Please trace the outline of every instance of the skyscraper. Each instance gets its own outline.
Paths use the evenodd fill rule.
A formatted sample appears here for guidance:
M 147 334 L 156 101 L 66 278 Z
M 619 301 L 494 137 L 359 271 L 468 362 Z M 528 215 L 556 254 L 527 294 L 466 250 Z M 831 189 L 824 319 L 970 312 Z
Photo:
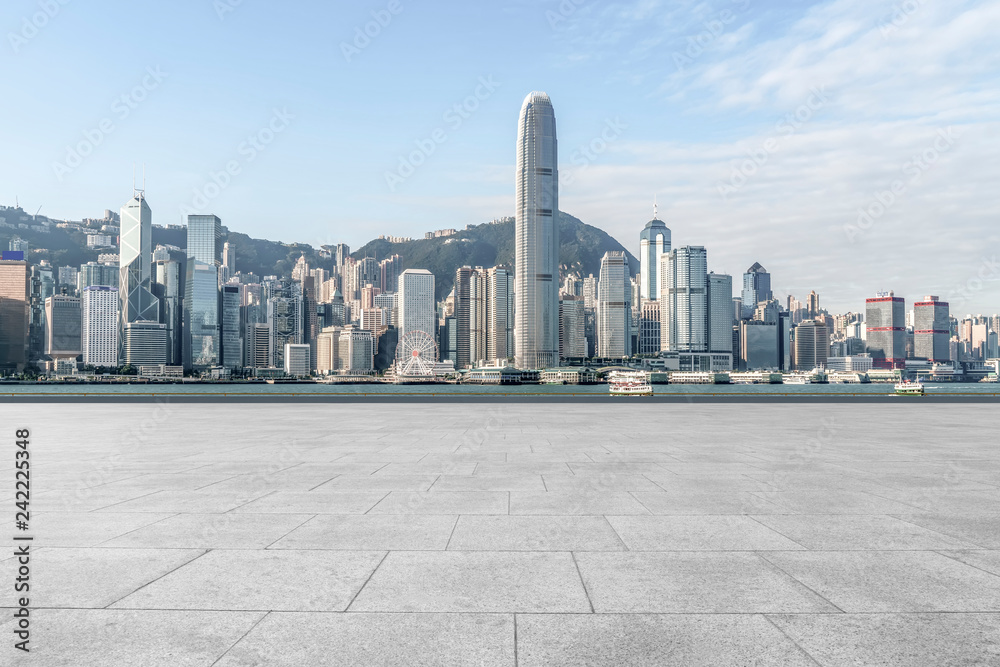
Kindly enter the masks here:
M 25 261 L 0 259 L 0 370 L 21 372 L 27 361 L 29 327 L 29 275 L 28 266 Z
M 185 342 L 187 346 L 184 361 L 185 368 L 205 369 L 220 365 L 221 344 L 220 337 L 218 271 L 217 265 L 202 262 L 189 258 L 186 282 L 186 294 L 184 302 L 184 321 L 186 333 Z
M 631 297 L 630 272 L 628 262 L 624 252 L 608 251 L 602 258 L 598 290 L 597 325 L 597 356 L 605 358 L 619 358 L 631 356 Z
M 119 326 L 120 332 L 120 356 L 127 356 L 124 347 L 127 341 L 124 333 L 125 325 L 136 322 L 159 322 L 159 300 L 151 293 L 151 237 L 152 233 L 151 210 L 145 199 L 144 191 L 136 190 L 132 199 L 123 206 L 120 213 L 119 294 L 121 302 Z
M 585 335 L 585 311 L 583 298 L 578 296 L 564 295 L 560 301 L 560 358 L 565 359 L 581 359 L 587 357 L 587 341 Z
M 828 358 L 829 348 L 829 330 L 824 323 L 813 320 L 805 320 L 797 326 L 794 332 L 795 338 L 795 365 L 798 370 L 809 371 L 818 368 L 825 367 Z
M 743 287 L 742 291 L 743 305 L 743 319 L 751 317 L 757 304 L 762 301 L 769 301 L 773 298 L 770 274 L 758 263 L 754 263 L 743 276 Z
M 223 284 L 236 274 L 236 257 L 235 248 L 228 241 L 223 244 L 222 255 L 222 271 L 220 274 L 220 280 Z
M 648 222 L 640 234 L 640 294 L 641 300 L 657 300 L 659 296 L 659 269 L 660 257 L 671 251 L 671 232 L 664 222 L 658 219 L 656 209 L 654 206 L 654 218 Z
M 188 257 L 202 263 L 219 266 L 219 243 L 222 237 L 221 221 L 216 215 L 189 215 L 187 227 L 187 251 Z
M 45 354 L 54 358 L 75 358 L 82 353 L 81 344 L 81 303 L 79 298 L 65 295 L 52 295 L 45 300 L 46 339 L 45 348 Z
M 84 365 L 99 367 L 116 367 L 118 363 L 118 313 L 120 306 L 117 287 L 95 285 L 83 288 L 81 300 L 81 343 Z
M 518 130 L 516 173 L 515 260 L 516 271 L 515 306 L 515 363 L 521 369 L 538 369 L 556 366 L 559 362 L 559 319 L 558 296 L 559 274 L 558 191 L 558 166 L 556 124 L 551 100 L 545 93 L 533 92 L 525 98 L 520 114 Z
M 874 298 L 866 299 L 866 330 L 867 348 L 873 359 L 875 368 L 891 369 L 905 367 L 905 343 L 906 339 L 905 316 L 905 302 L 903 298 L 897 298 L 891 291 L 887 293 L 880 293 Z
M 230 369 L 242 367 L 243 353 L 241 342 L 240 311 L 240 285 L 225 284 L 221 289 L 221 365 Z
M 435 276 L 428 271 L 421 269 L 408 269 L 400 274 L 398 283 L 399 335 L 400 340 L 413 331 L 422 331 L 433 339 L 436 333 L 435 284 Z
M 733 353 L 733 308 L 732 304 L 733 292 L 732 275 L 709 273 L 707 277 L 708 301 L 708 351 L 715 353 Z
M 947 363 L 949 359 L 950 322 L 949 304 L 939 300 L 937 296 L 925 296 L 924 300 L 914 304 L 914 320 L 915 356 L 936 363 Z
M 692 352 L 708 352 L 707 252 L 703 246 L 683 246 L 661 257 L 660 269 L 661 337 L 661 349 L 665 351 Z

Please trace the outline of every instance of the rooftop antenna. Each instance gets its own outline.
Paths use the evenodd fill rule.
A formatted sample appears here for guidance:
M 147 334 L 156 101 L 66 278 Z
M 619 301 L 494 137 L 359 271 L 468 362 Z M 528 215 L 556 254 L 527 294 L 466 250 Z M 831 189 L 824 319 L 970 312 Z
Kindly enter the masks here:
M 658 219 L 658 210 L 657 195 L 654 195 L 654 219 Z

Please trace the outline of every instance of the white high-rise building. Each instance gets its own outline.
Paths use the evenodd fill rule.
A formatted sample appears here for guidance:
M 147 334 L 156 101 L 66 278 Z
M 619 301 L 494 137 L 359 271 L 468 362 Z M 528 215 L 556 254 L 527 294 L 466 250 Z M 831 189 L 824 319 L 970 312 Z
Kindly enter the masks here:
M 515 364 L 521 369 L 541 369 L 557 366 L 559 362 L 559 299 L 558 158 L 555 116 L 550 98 L 543 92 L 532 92 L 525 99 L 520 113 L 517 146 L 516 179 L 515 256 L 516 277 L 515 306 Z
M 132 199 L 122 207 L 120 213 L 119 294 L 120 302 L 119 339 L 123 347 L 125 343 L 124 331 L 126 323 L 159 321 L 159 300 L 151 293 L 151 268 L 152 260 L 151 239 L 152 233 L 151 210 L 146 201 L 142 190 L 136 190 Z M 124 348 L 119 354 L 124 357 Z
M 435 285 L 435 276 L 428 271 L 421 269 L 409 269 L 401 273 L 398 280 L 398 295 L 399 341 L 413 331 L 422 331 L 434 339 L 436 330 Z
M 660 258 L 671 250 L 671 232 L 664 222 L 658 219 L 656 208 L 654 206 L 654 218 L 648 222 L 640 234 L 640 301 L 657 300 L 659 296 L 659 270 Z
M 81 345 L 84 365 L 99 367 L 116 367 L 118 363 L 119 333 L 119 310 L 120 306 L 118 289 L 114 287 L 96 285 L 85 287 L 82 292 L 81 305 Z
M 709 304 L 708 315 L 709 351 L 715 353 L 733 353 L 733 284 L 732 275 L 709 273 L 707 277 L 708 300 Z
M 597 356 L 604 358 L 619 358 L 631 356 L 631 286 L 629 264 L 624 252 L 608 251 L 602 259 L 598 290 L 597 323 Z
M 708 352 L 707 254 L 705 248 L 698 246 L 683 246 L 663 256 L 660 263 L 661 347 L 662 351 L 695 352 Z

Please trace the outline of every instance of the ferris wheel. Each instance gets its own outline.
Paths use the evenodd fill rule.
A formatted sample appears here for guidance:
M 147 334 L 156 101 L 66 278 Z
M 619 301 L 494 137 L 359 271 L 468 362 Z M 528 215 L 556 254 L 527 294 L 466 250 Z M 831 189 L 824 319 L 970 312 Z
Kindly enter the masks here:
M 434 372 L 434 367 L 437 360 L 437 346 L 433 337 L 427 333 L 419 330 L 413 330 L 405 335 L 398 343 L 396 359 L 396 374 L 403 376 L 432 376 Z

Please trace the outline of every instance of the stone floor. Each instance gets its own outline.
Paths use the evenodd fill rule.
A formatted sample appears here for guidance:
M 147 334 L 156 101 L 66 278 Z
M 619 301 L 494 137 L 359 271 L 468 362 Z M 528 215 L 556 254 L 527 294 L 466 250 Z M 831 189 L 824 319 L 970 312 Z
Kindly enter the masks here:
M 706 665 L 997 665 L 1000 660 L 1000 416 L 993 405 L 643 404 L 328 404 L 1 405 L 6 430 L 32 428 L 32 628 L 30 656 L 14 650 L 10 609 L 2 614 L 4 664 L 59 666 L 442 665 Z M 1 607 L 13 606 L 14 561 L 3 547 Z M 4 464 L 12 481 L 12 441 Z

